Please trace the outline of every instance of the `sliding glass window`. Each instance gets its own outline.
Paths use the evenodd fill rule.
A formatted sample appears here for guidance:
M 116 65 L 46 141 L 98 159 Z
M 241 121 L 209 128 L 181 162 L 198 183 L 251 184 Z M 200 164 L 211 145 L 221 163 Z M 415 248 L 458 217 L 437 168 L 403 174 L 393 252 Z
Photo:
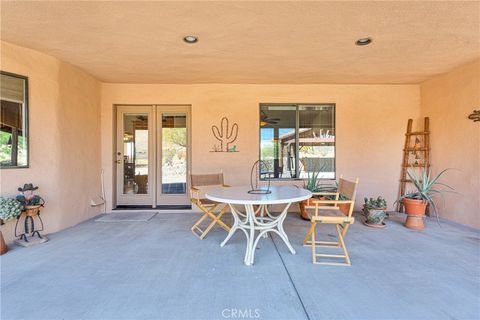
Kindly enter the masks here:
M 319 172 L 319 178 L 330 179 L 335 179 L 335 104 L 260 104 L 260 159 L 268 164 L 271 178 L 278 179 L 304 179 L 308 177 L 308 173 Z

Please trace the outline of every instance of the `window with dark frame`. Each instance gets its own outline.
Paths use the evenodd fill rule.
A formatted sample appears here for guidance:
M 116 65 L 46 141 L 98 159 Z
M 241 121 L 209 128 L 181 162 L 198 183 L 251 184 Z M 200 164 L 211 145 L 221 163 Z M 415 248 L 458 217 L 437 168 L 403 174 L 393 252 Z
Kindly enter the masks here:
M 28 167 L 28 105 L 27 107 L 28 87 L 27 78 L 25 77 L 1 71 L 0 76 L 0 168 L 17 168 Z
M 335 104 L 273 104 L 261 103 L 260 108 L 260 159 L 267 163 L 271 179 L 305 179 L 314 172 L 319 172 L 318 179 L 335 179 Z

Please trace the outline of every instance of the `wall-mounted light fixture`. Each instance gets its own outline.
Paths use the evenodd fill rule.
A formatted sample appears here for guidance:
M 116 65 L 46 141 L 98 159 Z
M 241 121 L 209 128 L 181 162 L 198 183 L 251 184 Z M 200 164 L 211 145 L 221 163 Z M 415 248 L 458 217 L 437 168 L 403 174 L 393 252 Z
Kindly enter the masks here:
M 480 110 L 475 110 L 467 117 L 470 119 L 474 121 L 475 122 L 480 122 Z

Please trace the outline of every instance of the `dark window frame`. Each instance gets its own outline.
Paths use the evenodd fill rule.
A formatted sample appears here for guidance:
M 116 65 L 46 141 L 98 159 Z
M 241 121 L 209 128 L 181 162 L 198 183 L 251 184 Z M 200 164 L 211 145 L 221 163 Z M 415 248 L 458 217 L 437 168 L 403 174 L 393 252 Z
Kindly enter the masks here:
M 299 128 L 300 124 L 299 107 L 302 106 L 308 106 L 329 105 L 333 106 L 333 125 L 335 129 L 334 157 L 334 165 L 333 178 L 319 178 L 319 180 L 330 181 L 335 181 L 337 177 L 337 142 L 336 109 L 336 103 L 329 102 L 315 103 L 301 103 L 298 102 L 294 103 L 259 103 L 258 126 L 258 137 L 259 141 L 258 152 L 258 159 L 261 160 L 261 130 L 260 121 L 262 114 L 261 106 L 283 106 L 287 107 L 296 106 L 296 121 L 295 136 L 297 142 L 299 139 Z M 299 149 L 298 144 L 295 151 L 295 170 L 296 178 L 270 178 L 270 180 L 277 181 L 303 181 L 308 178 L 300 178 L 299 163 L 300 162 L 299 155 Z M 259 176 L 259 179 L 264 181 L 268 179 L 267 178 Z
M 0 69 L 0 74 L 21 79 L 24 81 L 24 102 L 25 124 L 24 122 L 25 130 L 25 136 L 27 141 L 26 152 L 27 152 L 26 159 L 26 165 L 18 165 L 4 166 L 0 165 L 0 170 L 7 169 L 22 169 L 30 167 L 30 155 L 29 122 L 30 115 L 29 112 L 29 92 L 28 77 L 21 75 L 1 70 Z

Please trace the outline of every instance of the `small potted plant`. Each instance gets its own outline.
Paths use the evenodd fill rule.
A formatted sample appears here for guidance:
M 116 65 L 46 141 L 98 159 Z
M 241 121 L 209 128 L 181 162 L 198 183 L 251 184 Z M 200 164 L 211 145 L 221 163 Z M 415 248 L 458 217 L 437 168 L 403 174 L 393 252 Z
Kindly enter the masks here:
M 365 218 L 364 224 L 370 227 L 379 228 L 383 228 L 387 225 L 384 223 L 384 219 L 388 216 L 387 210 L 387 203 L 385 199 L 380 196 L 375 199 L 373 198 L 364 198 L 364 202 L 363 211 Z
M 0 197 L 0 224 L 4 225 L 4 222 L 15 219 L 21 214 L 23 206 L 16 199 L 10 198 L 6 198 Z M 4 254 L 9 250 L 5 243 L 2 232 L 0 230 L 0 254 Z
M 424 222 L 427 205 L 432 209 L 431 211 L 438 221 L 438 212 L 437 207 L 433 199 L 434 195 L 441 195 L 447 192 L 454 192 L 452 187 L 444 183 L 439 182 L 440 177 L 450 169 L 445 169 L 435 176 L 432 176 L 428 168 L 423 168 L 421 177 L 417 177 L 412 167 L 412 170 L 406 172 L 407 173 L 416 190 L 407 192 L 405 195 L 401 196 L 399 200 L 403 203 L 407 217 L 405 224 L 406 227 L 417 230 L 424 230 Z M 440 189 L 436 188 L 440 186 L 445 188 Z

